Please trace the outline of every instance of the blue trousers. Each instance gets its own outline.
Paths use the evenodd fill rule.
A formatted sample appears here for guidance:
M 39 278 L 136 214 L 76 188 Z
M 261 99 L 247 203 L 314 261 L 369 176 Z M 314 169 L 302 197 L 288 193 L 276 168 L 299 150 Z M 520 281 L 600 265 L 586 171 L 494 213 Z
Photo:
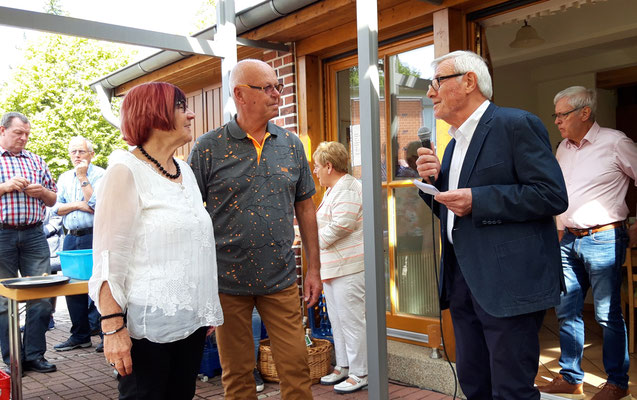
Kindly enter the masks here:
M 546 310 L 511 317 L 501 318 L 492 316 L 483 310 L 473 296 L 462 275 L 454 256 L 452 261 L 446 263 L 445 268 L 449 270 L 446 274 L 445 278 L 456 342 L 456 363 L 459 382 L 468 400 L 540 400 L 540 394 L 534 386 L 534 382 L 538 369 L 540 351 L 538 335 Z
M 6 229 L 0 229 L 0 278 L 13 278 L 18 277 L 18 272 L 23 276 L 40 276 L 46 273 L 50 273 L 50 251 L 42 227 L 34 227 L 34 228 L 22 231 Z M 46 341 L 45 334 L 48 328 L 52 307 L 49 299 L 40 299 L 26 302 L 26 317 L 22 353 L 24 360 L 29 361 L 37 360 L 43 356 L 46 350 Z M 0 344 L 3 360 L 6 364 L 10 363 L 8 325 L 7 299 L 0 296 Z
M 90 341 L 91 326 L 90 321 L 91 313 L 97 314 L 97 319 L 99 319 L 99 315 L 93 302 L 87 294 L 79 294 L 81 295 L 66 296 L 66 302 L 72 324 L 71 329 L 71 340 L 75 343 L 85 343 Z M 65 237 L 63 247 L 64 250 L 72 250 L 91 249 L 93 235 L 89 234 L 81 236 L 67 234 Z
M 559 362 L 562 368 L 560 372 L 566 381 L 574 384 L 583 382 L 584 372 L 581 367 L 584 345 L 584 324 L 582 316 L 582 309 L 588 289 L 592 289 L 594 304 L 595 318 L 603 330 L 603 362 L 608 382 L 625 389 L 628 385 L 629 356 L 627 342 L 627 333 L 622 313 L 621 295 L 622 267 L 625 258 L 628 236 L 625 228 L 621 227 L 578 238 L 567 230 L 560 243 L 562 261 L 567 293 L 561 295 L 561 303 L 556 309 L 560 330 L 560 340 L 561 354 Z

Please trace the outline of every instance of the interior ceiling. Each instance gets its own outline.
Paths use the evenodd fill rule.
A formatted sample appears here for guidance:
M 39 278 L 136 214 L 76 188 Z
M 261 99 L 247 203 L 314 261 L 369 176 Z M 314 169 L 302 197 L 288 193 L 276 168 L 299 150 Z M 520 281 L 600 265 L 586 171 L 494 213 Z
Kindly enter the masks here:
M 493 67 L 499 67 L 522 62 L 540 65 L 544 62 L 543 58 L 556 56 L 574 58 L 593 55 L 597 52 L 615 49 L 633 54 L 637 51 L 637 1 L 633 0 L 581 0 L 577 1 L 571 0 L 566 3 L 577 4 L 577 7 L 564 7 L 565 0 L 550 0 L 530 7 L 520 9 L 482 21 L 481 24 L 486 27 L 486 36 Z M 532 48 L 522 49 L 509 47 L 524 19 L 538 32 L 539 36 L 546 41 L 542 44 Z

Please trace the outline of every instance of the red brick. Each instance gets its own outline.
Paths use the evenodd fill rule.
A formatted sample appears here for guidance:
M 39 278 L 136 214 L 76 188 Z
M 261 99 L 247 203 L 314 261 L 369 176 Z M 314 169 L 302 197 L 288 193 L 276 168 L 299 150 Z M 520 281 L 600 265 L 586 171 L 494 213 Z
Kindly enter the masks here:
M 263 61 L 266 61 L 264 62 L 270 61 L 276 58 L 277 56 L 276 52 L 274 51 L 267 51 L 263 53 Z
M 283 83 L 287 85 L 290 84 L 295 83 L 295 79 L 294 75 L 288 75 L 283 78 Z
M 284 76 L 290 74 L 292 74 L 294 71 L 294 67 L 293 65 L 289 65 L 278 69 L 278 76 Z
M 291 54 L 283 57 L 283 63 L 286 64 L 290 64 L 294 62 L 293 57 Z
M 281 58 L 276 58 L 278 59 L 274 59 L 272 63 L 273 68 L 277 69 L 283 65 L 283 62 Z
M 287 115 L 289 114 L 296 113 L 296 105 L 291 105 L 289 106 L 281 107 L 279 110 L 281 116 Z
M 285 125 L 295 125 L 297 121 L 296 116 L 292 116 L 290 117 L 286 117 L 285 120 Z M 288 130 L 290 130 L 289 127 Z

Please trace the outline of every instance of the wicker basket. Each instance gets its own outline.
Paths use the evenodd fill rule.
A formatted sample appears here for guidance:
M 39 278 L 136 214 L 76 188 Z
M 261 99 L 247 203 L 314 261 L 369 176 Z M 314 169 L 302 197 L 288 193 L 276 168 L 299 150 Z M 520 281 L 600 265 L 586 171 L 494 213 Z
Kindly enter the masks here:
M 330 372 L 331 364 L 331 351 L 332 345 L 330 341 L 322 339 L 313 338 L 313 346 L 307 347 L 308 355 L 308 361 L 310 369 L 310 377 L 313 383 L 318 383 L 321 377 L 326 375 Z M 264 339 L 260 341 L 259 352 L 259 360 L 258 365 L 262 376 L 265 381 L 274 382 L 280 382 L 273 358 L 269 339 Z

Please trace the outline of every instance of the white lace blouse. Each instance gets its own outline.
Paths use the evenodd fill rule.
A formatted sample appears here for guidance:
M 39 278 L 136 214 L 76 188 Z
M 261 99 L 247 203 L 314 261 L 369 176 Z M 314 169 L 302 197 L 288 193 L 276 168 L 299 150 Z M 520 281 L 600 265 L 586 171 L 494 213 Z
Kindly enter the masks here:
M 211 220 L 203 205 L 202 198 L 192 171 L 185 162 L 178 160 L 183 177 L 182 183 L 172 182 L 162 177 L 148 164 L 140 160 L 129 152 L 117 150 L 110 156 L 109 166 L 98 191 L 94 227 L 93 255 L 94 263 L 92 276 L 89 282 L 89 294 L 100 310 L 99 292 L 103 282 L 107 280 L 114 299 L 127 315 L 127 326 L 130 336 L 137 339 L 145 338 L 155 343 L 167 343 L 185 338 L 202 326 L 217 326 L 223 324 L 223 315 L 218 296 L 217 271 L 214 236 Z

